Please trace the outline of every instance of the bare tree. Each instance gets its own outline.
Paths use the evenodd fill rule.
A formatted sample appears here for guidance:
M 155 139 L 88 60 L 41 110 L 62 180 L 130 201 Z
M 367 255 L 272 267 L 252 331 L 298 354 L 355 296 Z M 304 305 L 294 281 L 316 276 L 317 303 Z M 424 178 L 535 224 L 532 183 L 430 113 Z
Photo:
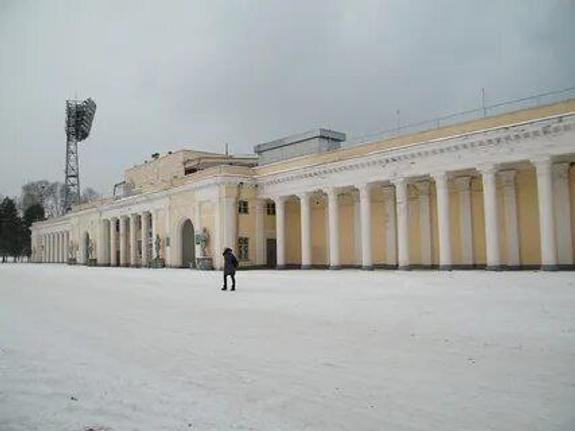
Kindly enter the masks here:
M 89 187 L 83 190 L 81 198 L 81 203 L 83 203 L 91 201 L 99 198 L 102 196 L 97 191 Z

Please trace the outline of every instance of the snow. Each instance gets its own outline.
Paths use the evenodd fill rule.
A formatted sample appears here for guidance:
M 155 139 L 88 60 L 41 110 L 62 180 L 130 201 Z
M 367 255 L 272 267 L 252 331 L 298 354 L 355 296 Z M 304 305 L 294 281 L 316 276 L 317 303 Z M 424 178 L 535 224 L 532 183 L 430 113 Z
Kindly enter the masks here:
M 575 429 L 575 283 L 574 273 L 385 271 L 240 271 L 237 292 L 220 292 L 221 272 L 73 267 L 59 265 L 5 264 L 0 265 L 0 431 L 162 430 L 571 430 Z

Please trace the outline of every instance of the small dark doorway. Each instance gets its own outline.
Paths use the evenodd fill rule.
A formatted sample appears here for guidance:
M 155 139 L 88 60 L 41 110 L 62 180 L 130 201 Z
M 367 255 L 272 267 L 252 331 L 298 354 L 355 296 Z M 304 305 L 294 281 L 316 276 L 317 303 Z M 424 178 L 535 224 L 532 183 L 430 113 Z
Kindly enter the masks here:
M 182 226 L 181 238 L 182 240 L 181 246 L 182 248 L 182 267 L 189 268 L 195 268 L 195 252 L 194 231 L 194 227 L 189 219 L 184 222 Z
M 272 268 L 276 268 L 277 264 L 276 239 L 267 239 L 266 244 L 266 266 Z

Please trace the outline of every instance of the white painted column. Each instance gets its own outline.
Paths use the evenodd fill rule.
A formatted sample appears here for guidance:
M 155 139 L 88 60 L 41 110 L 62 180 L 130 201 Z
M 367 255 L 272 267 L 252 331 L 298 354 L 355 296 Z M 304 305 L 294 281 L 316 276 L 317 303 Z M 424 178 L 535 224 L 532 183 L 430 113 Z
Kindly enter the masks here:
M 173 236 L 171 230 L 171 211 L 169 203 L 164 210 L 165 233 L 164 242 L 164 262 L 167 268 L 172 266 L 172 258 L 171 247 L 173 240 Z M 198 227 L 194 227 L 194 235 L 201 232 L 201 221 L 202 220 L 198 219 Z M 199 256 L 195 253 L 195 257 Z M 195 244 L 195 237 L 193 240 Z
M 113 217 L 110 220 L 110 266 L 118 266 L 117 251 L 117 233 L 116 228 L 117 218 Z
M 496 188 L 496 169 L 494 165 L 489 165 L 478 168 L 482 175 L 485 225 L 486 257 L 487 270 L 496 270 L 500 269 L 501 263 L 500 259 L 499 242 L 498 216 Z
M 461 242 L 461 264 L 467 266 L 472 266 L 474 262 L 473 251 L 472 211 L 471 210 L 471 192 L 470 187 L 471 181 L 471 177 L 467 176 L 459 177 L 454 180 L 458 190 L 459 210 L 460 244 Z
M 389 265 L 396 265 L 397 263 L 396 217 L 395 202 L 395 193 L 393 187 L 386 187 L 383 189 L 384 197 L 385 225 L 385 236 L 386 258 L 386 263 Z
M 507 266 L 512 268 L 520 266 L 520 258 L 519 237 L 517 216 L 516 201 L 515 176 L 515 170 L 507 170 L 499 172 L 499 175 L 502 181 L 504 202 L 505 225 L 507 249 Z
M 351 192 L 351 196 L 353 201 L 353 236 L 354 258 L 354 264 L 360 266 L 361 266 L 362 262 L 362 255 L 361 232 L 361 213 L 359 193 Z
M 266 208 L 266 203 L 264 199 L 256 199 L 255 202 L 255 261 L 256 265 L 265 265 L 265 243 L 264 220 Z
M 132 213 L 129 217 L 130 225 L 130 265 L 134 267 L 138 265 L 137 258 L 137 215 Z
M 397 236 L 398 264 L 398 269 L 409 269 L 410 264 L 409 249 L 409 233 L 408 229 L 409 223 L 407 184 L 407 180 L 403 178 L 393 181 L 396 188 L 396 206 Z
M 60 247 L 59 259 L 60 263 L 63 263 L 65 261 L 64 256 L 64 232 L 60 232 L 59 235 L 59 249 Z
M 68 262 L 69 256 L 69 233 L 67 230 L 64 234 L 64 262 Z
M 436 187 L 438 222 L 439 252 L 439 269 L 451 269 L 452 265 L 452 258 L 450 238 L 449 195 L 448 180 L 448 176 L 446 172 L 442 172 L 432 175 L 435 181 Z
M 418 192 L 419 214 L 420 242 L 421 264 L 425 266 L 431 266 L 432 262 L 431 231 L 431 220 L 429 196 L 429 191 L 430 185 L 428 181 L 415 182 L 415 185 Z
M 55 259 L 56 263 L 60 263 L 61 262 L 60 258 L 61 248 L 60 236 L 60 232 L 56 232 L 55 235 L 55 239 L 56 245 L 55 249 L 56 253 Z
M 127 239 L 126 230 L 127 216 L 120 216 L 119 220 L 120 224 L 119 228 L 120 242 L 120 247 L 119 245 L 120 253 L 120 266 L 127 266 Z
M 360 196 L 361 236 L 361 247 L 362 269 L 369 270 L 373 269 L 372 249 L 371 234 L 372 236 L 371 221 L 371 198 L 370 194 L 371 188 L 371 184 L 362 184 L 357 186 Z
M 536 168 L 537 178 L 540 230 L 541 250 L 541 269 L 546 270 L 557 270 L 557 244 L 555 234 L 554 204 L 553 199 L 552 169 L 552 162 L 550 158 L 543 158 L 532 161 Z
M 553 185 L 554 207 L 557 246 L 558 260 L 558 265 L 573 265 L 573 249 L 571 219 L 571 203 L 569 187 L 569 172 L 570 164 L 565 162 L 553 164 Z
M 237 254 L 237 225 L 238 203 L 237 199 L 234 197 L 227 197 L 222 200 L 224 208 L 224 247 L 228 247 L 232 249 L 235 254 Z
M 328 213 L 329 235 L 329 268 L 333 270 L 340 268 L 339 247 L 339 226 L 338 203 L 338 196 L 337 189 L 331 188 L 326 191 L 328 198 Z
M 279 197 L 274 200 L 276 208 L 276 244 L 277 266 L 278 269 L 282 269 L 285 268 L 285 201 L 285 197 Z
M 141 231 L 142 251 L 141 266 L 146 268 L 149 264 L 149 249 L 148 251 L 149 246 L 148 242 L 149 232 L 149 213 L 145 212 L 140 213 L 141 221 Z
M 160 256 L 161 252 L 161 251 L 156 249 L 156 238 L 158 234 L 158 210 L 153 210 L 150 214 L 151 219 L 152 239 L 152 243 L 151 247 L 152 251 L 152 260 L 156 259 L 156 256 Z
M 311 224 L 310 201 L 310 193 L 306 192 L 298 195 L 300 201 L 301 243 L 301 269 L 311 269 Z
M 53 234 L 49 233 L 51 234 L 48 234 L 48 262 L 52 263 L 53 261 Z

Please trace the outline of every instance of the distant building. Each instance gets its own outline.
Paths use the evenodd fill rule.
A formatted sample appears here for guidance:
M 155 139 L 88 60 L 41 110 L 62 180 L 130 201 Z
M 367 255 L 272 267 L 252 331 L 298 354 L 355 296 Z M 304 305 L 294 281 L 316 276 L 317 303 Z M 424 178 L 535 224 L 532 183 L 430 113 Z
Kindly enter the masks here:
M 71 259 L 83 264 L 122 266 L 147 266 L 158 257 L 170 267 L 195 266 L 197 257 L 212 258 L 215 268 L 221 268 L 223 248 L 232 247 L 245 267 L 298 267 L 473 268 L 535 268 L 552 269 L 573 267 L 575 220 L 575 100 L 505 114 L 350 147 L 342 146 L 345 134 L 322 129 L 255 146 L 256 156 L 232 156 L 187 150 L 157 156 L 143 164 L 127 169 L 113 196 L 75 207 L 69 214 L 32 225 L 33 260 L 37 262 L 63 262 Z

